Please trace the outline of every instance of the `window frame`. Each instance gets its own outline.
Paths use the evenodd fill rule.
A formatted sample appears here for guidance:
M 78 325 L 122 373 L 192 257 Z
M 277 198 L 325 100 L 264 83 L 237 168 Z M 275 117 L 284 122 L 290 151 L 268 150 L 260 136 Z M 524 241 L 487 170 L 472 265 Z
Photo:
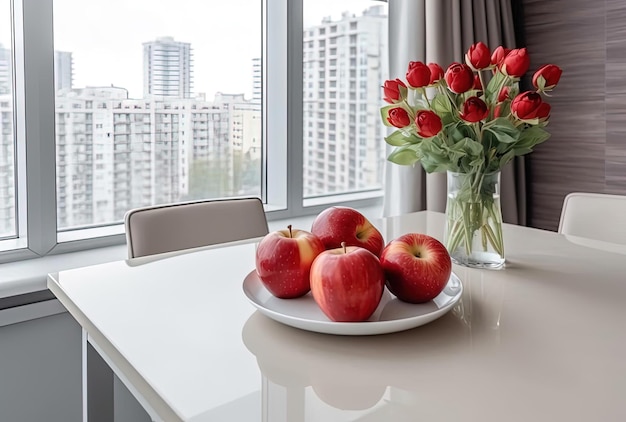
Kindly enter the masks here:
M 14 133 L 16 141 L 16 219 L 17 239 L 0 240 L 0 263 L 122 244 L 126 241 L 123 224 L 57 232 L 54 66 L 53 0 L 12 0 L 13 39 L 12 48 L 14 72 Z M 262 4 L 262 68 L 263 86 L 262 122 L 264 156 L 261 189 L 268 220 L 287 219 L 316 214 L 329 206 L 339 204 L 356 208 L 382 205 L 382 189 L 308 198 L 303 197 L 303 49 L 303 0 L 260 0 Z

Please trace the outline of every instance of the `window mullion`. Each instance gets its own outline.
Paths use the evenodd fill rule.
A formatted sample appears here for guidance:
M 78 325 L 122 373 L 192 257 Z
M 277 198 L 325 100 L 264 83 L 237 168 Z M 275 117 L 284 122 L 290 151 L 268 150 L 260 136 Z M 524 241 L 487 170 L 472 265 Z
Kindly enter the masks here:
M 303 31 L 303 0 L 288 2 L 288 20 L 287 53 L 288 57 L 287 74 L 287 137 L 289 141 L 287 145 L 287 154 L 288 206 L 291 215 L 302 215 L 303 211 L 303 78 L 303 51 L 302 47 Z
M 54 247 L 57 241 L 56 181 L 54 105 L 54 54 L 52 0 L 22 0 L 20 5 L 23 25 L 21 29 L 23 37 L 23 72 L 16 72 L 22 83 L 20 93 L 23 97 L 23 107 L 18 108 L 17 123 L 23 126 L 25 139 L 18 139 L 18 142 L 25 142 L 27 220 L 28 234 L 28 249 L 39 255 L 44 255 Z

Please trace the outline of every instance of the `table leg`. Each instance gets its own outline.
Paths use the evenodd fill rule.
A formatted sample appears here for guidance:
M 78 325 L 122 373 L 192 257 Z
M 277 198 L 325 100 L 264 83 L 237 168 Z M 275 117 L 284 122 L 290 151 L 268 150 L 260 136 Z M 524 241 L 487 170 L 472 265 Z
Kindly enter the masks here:
M 109 422 L 114 420 L 113 383 L 113 372 L 110 368 L 98 353 L 89 343 L 87 339 L 88 335 L 84 328 L 82 331 L 82 364 L 83 368 L 82 383 L 83 407 L 83 422 Z

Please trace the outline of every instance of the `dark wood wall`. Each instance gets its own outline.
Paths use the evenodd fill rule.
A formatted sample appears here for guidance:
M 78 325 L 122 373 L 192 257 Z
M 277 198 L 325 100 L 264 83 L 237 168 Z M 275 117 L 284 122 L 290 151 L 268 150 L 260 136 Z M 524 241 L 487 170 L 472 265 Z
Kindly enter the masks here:
M 548 100 L 552 106 L 551 120 L 546 129 L 553 135 L 527 157 L 528 183 L 528 225 L 556 231 L 564 198 L 567 193 L 575 191 L 626 194 L 626 0 L 522 0 L 525 43 L 531 58 L 531 72 L 546 63 L 555 63 L 563 69 L 562 81 Z

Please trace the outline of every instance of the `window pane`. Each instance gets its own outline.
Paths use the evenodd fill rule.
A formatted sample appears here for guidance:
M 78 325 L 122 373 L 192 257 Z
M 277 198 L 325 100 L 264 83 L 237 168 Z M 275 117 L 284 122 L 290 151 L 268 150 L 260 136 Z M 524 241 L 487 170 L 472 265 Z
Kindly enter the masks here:
M 102 1 L 54 0 L 57 185 L 58 226 L 59 230 L 121 222 L 125 212 L 131 208 L 153 204 L 198 199 L 261 194 L 262 149 L 261 128 L 261 0 L 232 0 L 220 3 L 185 0 L 170 2 L 111 0 Z
M 304 23 L 303 44 L 304 175 L 304 196 L 309 197 L 381 188 L 385 158 L 383 126 L 380 121 L 381 87 L 387 75 L 387 6 L 379 1 L 325 0 L 305 0 L 303 6 Z
M 16 199 L 15 176 L 15 134 L 13 120 L 13 75 L 10 8 L 10 0 L 0 0 L 0 132 L 0 238 L 16 236 Z

